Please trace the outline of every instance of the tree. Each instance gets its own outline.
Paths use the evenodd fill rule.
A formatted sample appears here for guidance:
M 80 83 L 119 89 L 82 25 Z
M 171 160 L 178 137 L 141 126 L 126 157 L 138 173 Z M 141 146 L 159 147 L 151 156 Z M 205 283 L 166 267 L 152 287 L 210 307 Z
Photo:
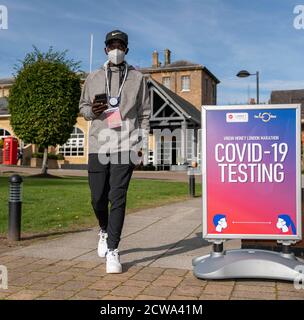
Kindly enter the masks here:
M 10 121 L 12 127 L 16 135 L 24 141 L 38 145 L 44 149 L 42 168 L 42 174 L 47 175 L 47 164 L 48 146 L 62 145 L 68 140 L 75 124 L 79 110 L 78 106 L 81 92 L 80 80 L 81 76 L 79 69 L 80 62 L 76 62 L 66 57 L 67 50 L 60 52 L 55 52 L 51 46 L 45 54 L 34 46 L 34 50 L 26 55 L 20 66 L 15 64 L 15 81 L 10 91 L 8 108 L 11 116 Z

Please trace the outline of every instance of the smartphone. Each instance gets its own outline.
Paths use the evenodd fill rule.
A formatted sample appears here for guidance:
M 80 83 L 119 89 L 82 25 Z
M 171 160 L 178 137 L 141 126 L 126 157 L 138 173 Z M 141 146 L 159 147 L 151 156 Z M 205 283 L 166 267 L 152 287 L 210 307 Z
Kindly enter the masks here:
M 100 94 L 96 94 L 95 97 L 95 103 L 107 103 L 107 95 L 104 93 Z

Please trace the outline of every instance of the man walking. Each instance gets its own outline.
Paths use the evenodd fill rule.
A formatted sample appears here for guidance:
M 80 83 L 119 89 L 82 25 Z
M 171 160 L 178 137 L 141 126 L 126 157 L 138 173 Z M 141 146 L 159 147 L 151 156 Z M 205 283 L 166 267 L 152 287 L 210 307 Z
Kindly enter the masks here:
M 128 52 L 128 35 L 120 30 L 115 30 L 106 34 L 105 49 L 108 59 L 102 67 L 88 75 L 83 87 L 79 105 L 80 114 L 88 121 L 92 121 L 89 132 L 88 179 L 91 192 L 91 203 L 100 226 L 98 249 L 98 255 L 106 258 L 106 273 L 122 273 L 122 267 L 120 261 L 118 248 L 124 221 L 128 186 L 135 166 L 134 160 L 137 156 L 136 148 L 139 138 L 131 141 L 130 136 L 138 137 L 137 132 L 142 129 L 146 134 L 149 129 L 149 119 L 151 110 L 148 89 L 145 77 L 126 62 L 125 56 Z M 110 210 L 107 209 L 110 202 Z

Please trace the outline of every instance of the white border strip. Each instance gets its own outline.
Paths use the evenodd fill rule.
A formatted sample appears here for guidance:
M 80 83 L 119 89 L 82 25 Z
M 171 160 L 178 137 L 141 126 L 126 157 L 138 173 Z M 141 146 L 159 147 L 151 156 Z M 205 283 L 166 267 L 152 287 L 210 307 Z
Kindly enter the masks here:
M 202 237 L 205 239 L 259 239 L 272 240 L 302 240 L 302 215 L 301 208 L 302 204 L 301 175 L 301 104 L 279 104 L 271 105 L 265 104 L 263 105 L 243 105 L 207 106 L 201 106 L 201 122 L 202 126 L 201 135 L 201 141 L 202 145 L 201 154 L 202 176 Z M 206 135 L 207 127 L 206 119 L 207 111 L 214 110 L 218 111 L 225 110 L 245 110 L 274 109 L 296 109 L 296 168 L 297 172 L 296 181 L 296 187 L 297 191 L 296 196 L 297 235 L 282 235 L 252 234 L 245 235 L 243 234 L 208 234 L 207 229 L 207 186 L 206 153 L 206 147 L 207 139 Z

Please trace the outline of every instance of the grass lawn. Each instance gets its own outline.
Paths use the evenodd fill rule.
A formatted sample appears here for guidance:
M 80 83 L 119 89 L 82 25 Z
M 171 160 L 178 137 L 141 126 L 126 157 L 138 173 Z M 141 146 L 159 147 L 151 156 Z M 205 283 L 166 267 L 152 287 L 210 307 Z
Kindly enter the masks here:
M 28 176 L 23 176 L 22 211 L 22 231 L 31 233 L 40 232 L 48 232 L 74 230 L 85 227 L 97 226 L 97 222 L 91 204 L 90 192 L 87 177 L 69 177 L 48 179 L 42 178 L 35 178 Z M 167 203 L 189 199 L 188 192 L 188 184 L 184 182 L 176 182 L 156 180 L 132 179 L 130 183 L 127 202 L 127 214 L 143 208 L 154 207 L 162 205 Z M 7 230 L 8 202 L 8 177 L 1 176 L 0 179 L 0 234 L 6 234 Z M 197 183 L 197 195 L 200 195 L 201 191 L 200 185 Z

